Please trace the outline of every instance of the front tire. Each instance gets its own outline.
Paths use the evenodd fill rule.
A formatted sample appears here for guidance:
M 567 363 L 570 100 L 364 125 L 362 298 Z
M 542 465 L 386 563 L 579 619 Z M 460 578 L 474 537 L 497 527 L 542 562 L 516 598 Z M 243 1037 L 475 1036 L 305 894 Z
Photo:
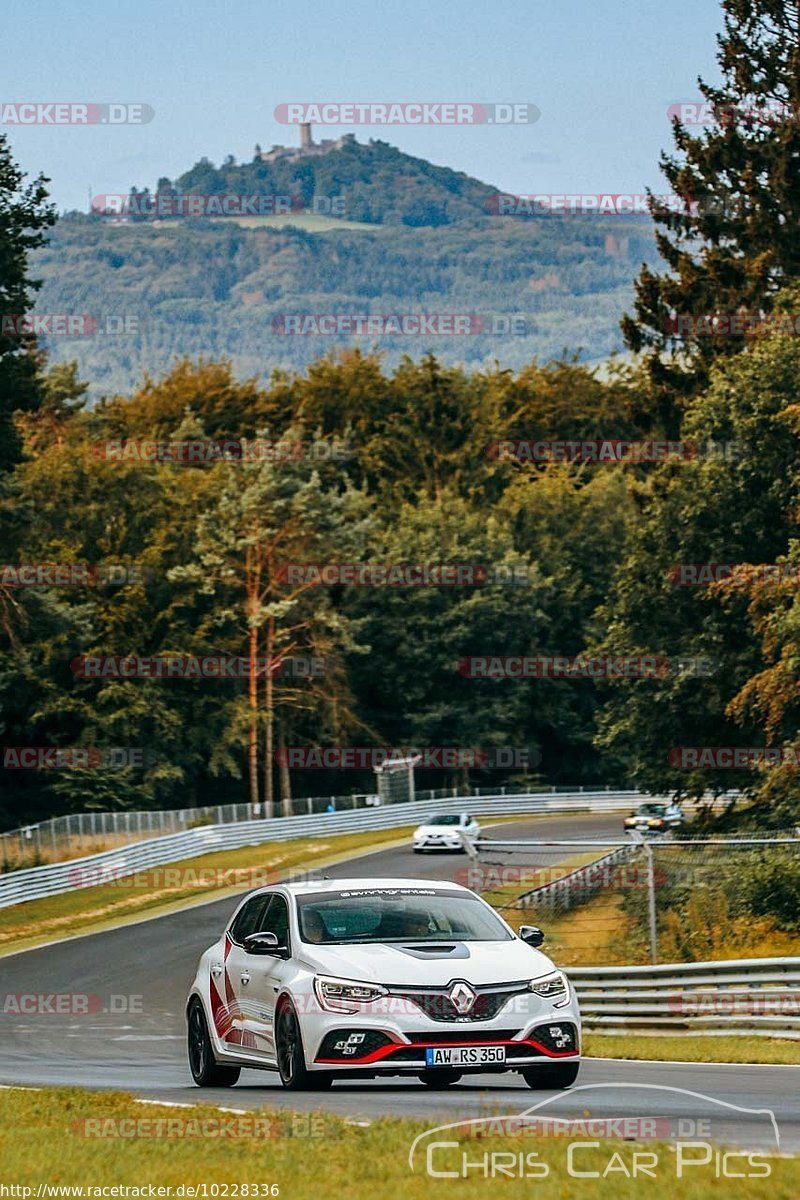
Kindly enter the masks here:
M 194 996 L 188 1011 L 188 1055 L 190 1068 L 195 1085 L 202 1087 L 231 1087 L 238 1081 L 241 1068 L 217 1064 L 215 1060 L 202 1002 Z
M 309 1072 L 306 1066 L 299 1020 L 290 1001 L 284 1001 L 276 1014 L 276 1052 L 279 1074 L 283 1087 L 293 1091 L 326 1090 L 332 1085 L 332 1076 L 326 1072 Z
M 580 1062 L 571 1062 L 567 1063 L 551 1063 L 539 1067 L 526 1069 L 521 1072 L 522 1076 L 529 1087 L 535 1090 L 554 1090 L 567 1088 L 574 1083 L 578 1075 L 580 1067 Z

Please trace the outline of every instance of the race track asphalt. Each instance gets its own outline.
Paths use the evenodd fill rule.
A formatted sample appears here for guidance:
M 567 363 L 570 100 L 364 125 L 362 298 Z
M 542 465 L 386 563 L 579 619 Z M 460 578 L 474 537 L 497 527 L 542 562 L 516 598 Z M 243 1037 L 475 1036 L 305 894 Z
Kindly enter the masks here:
M 304 1111 L 325 1109 L 364 1122 L 381 1115 L 414 1116 L 435 1123 L 494 1114 L 513 1116 L 545 1101 L 544 1114 L 572 1117 L 656 1117 L 659 1136 L 775 1149 L 774 1125 L 764 1109 L 774 1113 L 783 1152 L 800 1152 L 800 1067 L 783 1067 L 584 1060 L 577 1086 L 562 1093 L 533 1092 L 516 1075 L 468 1076 L 447 1091 L 429 1091 L 415 1080 L 337 1081 L 330 1093 L 285 1093 L 273 1073 L 245 1070 L 236 1088 L 200 1090 L 193 1086 L 185 1058 L 184 1002 L 200 953 L 218 937 L 238 899 L 230 897 L 116 929 L 37 948 L 0 959 L 0 995 L 76 994 L 97 997 L 97 1009 L 86 1016 L 0 1014 L 0 1084 L 64 1085 L 131 1090 L 139 1097 L 186 1104 L 202 1100 L 242 1109 L 264 1106 Z M 324 870 L 327 876 L 452 878 L 468 864 L 463 855 L 415 855 L 407 847 L 376 852 Z M 620 832 L 620 815 L 585 815 L 485 826 L 490 838 L 615 838 Z M 524 865 L 551 863 L 567 856 L 570 850 L 543 850 L 524 856 Z

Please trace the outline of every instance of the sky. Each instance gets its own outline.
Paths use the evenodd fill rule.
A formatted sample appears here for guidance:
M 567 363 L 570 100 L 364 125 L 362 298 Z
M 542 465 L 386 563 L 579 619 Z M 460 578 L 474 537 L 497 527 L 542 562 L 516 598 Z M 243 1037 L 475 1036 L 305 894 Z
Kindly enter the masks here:
M 657 166 L 660 152 L 670 147 L 669 105 L 698 99 L 697 76 L 716 81 L 716 35 L 722 24 L 719 0 L 556 0 L 526 0 L 505 6 L 497 0 L 406 0 L 389 6 L 377 0 L 308 0 L 295 6 L 270 0 L 199 0 L 178 6 L 147 0 L 131 5 L 98 0 L 37 0 L 33 5 L 17 6 L 2 35 L 3 63 L 0 105 L 30 103 L 145 104 L 155 111 L 147 124 L 95 125 L 0 125 L 24 171 L 48 175 L 58 209 L 87 208 L 89 195 L 127 193 L 132 185 L 153 187 L 160 176 L 177 177 L 204 155 L 217 165 L 227 154 L 248 162 L 256 145 L 298 144 L 298 130 L 275 120 L 276 106 L 294 102 L 460 102 L 535 104 L 542 114 L 534 124 L 372 127 L 353 124 L 314 128 L 315 138 L 353 132 L 361 142 L 378 136 L 408 153 L 460 170 L 509 192 L 591 194 L 666 190 Z

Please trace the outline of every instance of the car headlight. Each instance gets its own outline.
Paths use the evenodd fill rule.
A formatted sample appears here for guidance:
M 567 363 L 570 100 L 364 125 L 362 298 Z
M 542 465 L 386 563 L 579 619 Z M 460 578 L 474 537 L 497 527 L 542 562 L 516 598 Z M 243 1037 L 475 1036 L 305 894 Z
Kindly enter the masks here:
M 663 826 L 667 822 L 662 818 L 653 818 L 648 821 L 649 827 L 659 827 Z
M 530 981 L 528 986 L 530 990 L 542 998 L 553 1001 L 554 1007 L 561 1007 L 567 1004 L 569 1000 L 569 985 L 565 975 L 560 970 L 550 974 Z
M 333 1012 L 357 1012 L 359 1006 L 374 1001 L 387 994 L 386 989 L 379 985 L 320 975 L 314 978 L 314 988 L 316 996 L 322 1008 Z
M 636 817 L 630 817 L 626 818 L 624 822 L 625 826 L 632 826 L 636 824 Z

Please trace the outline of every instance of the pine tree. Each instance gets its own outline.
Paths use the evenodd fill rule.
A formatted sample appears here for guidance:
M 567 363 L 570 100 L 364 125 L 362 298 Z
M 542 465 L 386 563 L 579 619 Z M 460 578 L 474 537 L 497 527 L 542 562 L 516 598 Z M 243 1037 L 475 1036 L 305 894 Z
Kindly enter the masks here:
M 28 257 L 30 252 L 44 243 L 44 229 L 54 223 L 55 211 L 47 202 L 46 180 L 42 175 L 26 185 L 24 175 L 13 160 L 6 137 L 0 134 L 0 474 L 12 467 L 20 455 L 20 439 L 14 426 L 13 413 L 35 409 L 38 399 L 40 358 L 33 335 L 22 331 L 21 321 L 32 307 L 31 293 L 41 285 L 28 277 Z
M 703 387 L 713 358 L 741 350 L 747 337 L 701 333 L 686 319 L 713 314 L 769 314 L 777 291 L 799 273 L 800 174 L 800 0 L 723 0 L 724 30 L 718 38 L 722 82 L 719 88 L 697 81 L 711 111 L 711 124 L 695 136 L 676 118 L 672 134 L 679 156 L 662 155 L 661 168 L 675 196 L 685 203 L 671 207 L 652 201 L 658 248 L 670 271 L 662 275 L 643 267 L 636 283 L 635 316 L 626 315 L 621 323 L 627 346 L 635 352 L 644 352 L 662 416 L 675 421 L 675 402 Z

